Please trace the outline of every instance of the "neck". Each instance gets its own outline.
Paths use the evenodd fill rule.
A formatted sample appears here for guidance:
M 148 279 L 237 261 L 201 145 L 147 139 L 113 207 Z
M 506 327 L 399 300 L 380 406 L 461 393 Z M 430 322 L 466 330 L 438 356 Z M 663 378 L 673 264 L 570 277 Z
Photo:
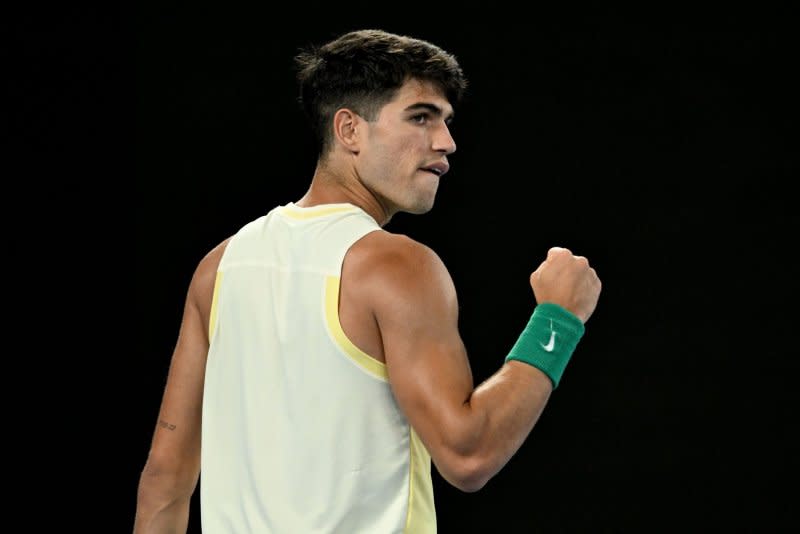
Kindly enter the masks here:
M 318 205 L 337 203 L 349 203 L 359 207 L 372 217 L 381 227 L 388 223 L 393 214 L 360 180 L 353 176 L 338 172 L 326 166 L 318 164 L 309 188 L 303 197 L 294 204 L 303 207 L 310 207 Z

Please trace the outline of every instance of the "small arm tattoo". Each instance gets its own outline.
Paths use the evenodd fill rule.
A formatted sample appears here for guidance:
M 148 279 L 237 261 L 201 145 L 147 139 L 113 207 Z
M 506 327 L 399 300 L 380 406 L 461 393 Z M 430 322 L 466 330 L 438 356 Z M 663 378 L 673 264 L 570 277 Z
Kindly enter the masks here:
M 171 424 L 163 420 L 158 421 L 159 426 L 160 426 L 169 430 L 173 430 L 177 427 L 175 426 L 177 425 Z

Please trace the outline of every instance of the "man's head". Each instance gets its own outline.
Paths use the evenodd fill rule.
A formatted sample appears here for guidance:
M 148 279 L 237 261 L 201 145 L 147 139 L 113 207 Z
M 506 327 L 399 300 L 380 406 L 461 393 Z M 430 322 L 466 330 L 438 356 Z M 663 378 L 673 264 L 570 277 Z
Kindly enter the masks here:
M 468 83 L 455 57 L 429 42 L 380 30 L 361 30 L 345 34 L 319 48 L 306 49 L 295 57 L 300 93 L 300 102 L 313 130 L 318 143 L 320 156 L 324 157 L 331 148 L 333 143 L 332 122 L 335 112 L 341 108 L 349 108 L 367 121 L 375 120 L 381 108 L 394 97 L 398 89 L 411 78 L 434 84 L 452 105 L 457 105 Z

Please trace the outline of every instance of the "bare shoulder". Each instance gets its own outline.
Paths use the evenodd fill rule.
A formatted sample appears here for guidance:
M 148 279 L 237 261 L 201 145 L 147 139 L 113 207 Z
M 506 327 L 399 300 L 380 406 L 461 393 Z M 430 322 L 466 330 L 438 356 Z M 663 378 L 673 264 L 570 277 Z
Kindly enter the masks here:
M 348 254 L 349 269 L 355 279 L 368 288 L 373 288 L 383 294 L 391 294 L 399 292 L 405 297 L 414 297 L 417 292 L 422 296 L 430 297 L 430 291 L 444 292 L 454 298 L 455 294 L 452 279 L 444 263 L 436 252 L 428 246 L 405 235 L 380 230 L 368 234 L 355 243 Z
M 367 234 L 352 246 L 348 256 L 353 263 L 362 264 L 367 268 L 372 269 L 380 267 L 395 274 L 410 270 L 417 271 L 431 269 L 446 269 L 443 262 L 433 249 L 405 235 L 392 233 L 384 230 L 379 230 Z
M 190 296 L 196 305 L 202 310 L 206 307 L 210 307 L 216 277 L 216 273 L 225 250 L 232 236 L 227 238 L 210 250 L 199 262 L 193 275 L 190 287 Z

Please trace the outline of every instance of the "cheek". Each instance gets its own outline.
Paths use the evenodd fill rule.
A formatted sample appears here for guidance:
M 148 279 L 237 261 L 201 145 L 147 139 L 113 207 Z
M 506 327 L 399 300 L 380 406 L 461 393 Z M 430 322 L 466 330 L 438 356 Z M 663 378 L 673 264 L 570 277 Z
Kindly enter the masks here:
M 401 133 L 394 131 L 373 139 L 370 149 L 366 154 L 365 163 L 370 169 L 374 175 L 380 174 L 386 176 L 398 173 L 407 173 L 410 167 L 416 168 L 420 163 L 420 154 L 424 153 L 426 139 L 424 133 L 417 131 Z
M 390 152 L 395 162 L 395 165 L 400 164 L 402 165 L 415 164 L 421 149 L 421 140 L 414 137 L 407 137 L 392 145 Z
M 377 147 L 373 154 L 373 162 L 377 165 L 383 167 L 381 170 L 384 174 L 391 174 L 399 170 L 403 170 L 413 158 L 415 150 L 415 145 L 407 140 L 391 143 L 387 143 Z

